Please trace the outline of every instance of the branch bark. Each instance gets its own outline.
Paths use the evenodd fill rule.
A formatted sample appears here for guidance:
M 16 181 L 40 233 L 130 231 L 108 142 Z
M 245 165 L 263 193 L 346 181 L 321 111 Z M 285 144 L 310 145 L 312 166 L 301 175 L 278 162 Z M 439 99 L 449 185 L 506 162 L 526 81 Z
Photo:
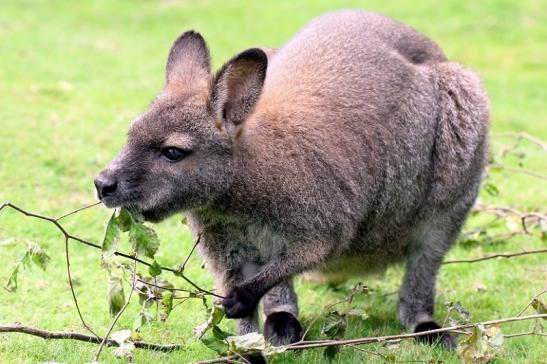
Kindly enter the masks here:
M 541 249 L 511 253 L 501 253 L 482 257 L 474 259 L 462 260 L 456 260 L 446 261 L 442 264 L 446 264 L 469 263 L 474 263 L 492 259 L 501 258 L 510 258 L 520 256 L 536 254 L 540 254 L 547 253 L 547 248 L 545 249 Z
M 61 332 L 49 331 L 16 323 L 17 324 L 0 325 L 0 333 L 23 333 L 42 338 L 48 340 L 67 339 L 99 344 L 105 339 L 101 337 L 97 337 L 75 332 Z M 167 352 L 173 351 L 181 349 L 184 345 L 170 344 L 164 345 L 149 343 L 142 341 L 136 341 L 134 343 L 135 347 L 148 350 Z M 119 346 L 113 339 L 106 339 L 105 345 L 110 346 Z

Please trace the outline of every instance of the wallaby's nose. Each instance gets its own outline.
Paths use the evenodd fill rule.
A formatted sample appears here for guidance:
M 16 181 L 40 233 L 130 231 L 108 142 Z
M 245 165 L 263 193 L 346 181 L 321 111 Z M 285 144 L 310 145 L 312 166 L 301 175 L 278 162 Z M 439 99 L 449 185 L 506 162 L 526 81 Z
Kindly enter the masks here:
M 100 175 L 94 181 L 98 196 L 99 199 L 103 199 L 105 197 L 113 195 L 116 191 L 118 186 L 118 182 L 113 179 Z

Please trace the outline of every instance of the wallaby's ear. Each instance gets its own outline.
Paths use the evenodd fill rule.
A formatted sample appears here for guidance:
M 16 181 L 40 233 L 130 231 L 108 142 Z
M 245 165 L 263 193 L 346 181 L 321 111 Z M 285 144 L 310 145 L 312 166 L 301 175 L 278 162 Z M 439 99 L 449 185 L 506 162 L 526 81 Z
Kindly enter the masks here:
M 166 83 L 168 86 L 174 84 L 190 86 L 197 81 L 209 80 L 210 76 L 210 60 L 209 51 L 203 37 L 198 33 L 191 30 L 184 33 L 176 39 L 170 50 L 166 66 Z
M 209 105 L 210 109 L 217 121 L 221 123 L 220 127 L 224 126 L 230 131 L 234 131 L 236 127 L 242 123 L 248 114 L 253 108 L 260 95 L 266 74 L 267 66 L 267 56 L 261 49 L 253 48 L 245 51 L 236 56 L 226 63 L 217 73 L 213 81 Z

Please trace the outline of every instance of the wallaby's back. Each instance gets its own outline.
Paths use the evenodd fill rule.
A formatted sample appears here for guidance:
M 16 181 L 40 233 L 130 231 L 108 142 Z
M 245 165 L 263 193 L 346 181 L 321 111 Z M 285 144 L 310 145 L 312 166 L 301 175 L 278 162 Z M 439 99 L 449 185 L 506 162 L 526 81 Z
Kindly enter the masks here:
M 372 224 L 385 219 L 386 229 L 403 233 L 407 224 L 412 225 L 428 202 L 432 189 L 438 195 L 436 199 L 440 203 L 446 188 L 453 190 L 480 177 L 485 150 L 475 153 L 486 133 L 487 117 L 486 101 L 478 80 L 467 70 L 467 90 L 461 90 L 461 83 L 453 79 L 454 90 L 450 90 L 442 66 L 447 60 L 435 43 L 409 27 L 374 13 L 347 10 L 327 14 L 314 20 L 276 53 L 269 64 L 263 91 L 253 114 L 245 123 L 240 143 L 243 151 L 241 165 L 253 185 L 269 214 L 288 217 L 310 231 L 319 229 L 329 231 L 341 241 L 352 239 L 363 219 Z M 455 94 L 470 100 L 462 106 L 475 109 L 465 126 L 467 139 L 460 143 L 447 133 L 458 129 L 458 116 L 437 128 L 443 114 L 460 112 L 464 117 L 469 110 L 445 110 Z M 471 164 L 476 164 L 475 172 L 468 171 Z M 445 185 L 433 187 L 437 180 Z

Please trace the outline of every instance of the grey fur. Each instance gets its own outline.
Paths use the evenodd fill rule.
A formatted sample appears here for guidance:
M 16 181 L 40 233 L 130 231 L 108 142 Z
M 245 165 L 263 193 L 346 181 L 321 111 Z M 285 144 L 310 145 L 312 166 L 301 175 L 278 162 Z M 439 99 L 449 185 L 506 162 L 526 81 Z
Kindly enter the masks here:
M 406 261 L 407 269 L 400 295 L 399 318 L 412 331 L 418 323 L 432 321 L 436 275 L 444 255 L 454 241 L 477 195 L 487 151 L 488 101 L 477 76 L 460 65 L 448 61 L 436 44 L 411 28 L 377 14 L 348 10 L 326 14 L 314 20 L 268 59 L 262 51 L 253 49 L 231 59 L 214 78 L 210 75 L 208 53 L 201 37 L 192 36 L 174 43 L 167 69 L 178 77 L 167 76 L 167 86 L 147 111 L 131 125 L 128 144 L 117 160 L 98 177 L 119 182 L 116 194 L 103 199 L 107 206 L 127 206 L 139 210 L 152 222 L 174 213 L 186 211 L 193 233 L 204 232 L 200 248 L 222 294 L 228 296 L 224 302 L 228 316 L 241 318 L 240 331 L 256 330 L 256 303 L 264 296 L 266 314 L 282 310 L 298 315 L 296 299 L 290 280 L 293 276 L 313 269 L 327 276 L 350 261 L 353 275 L 380 270 L 392 263 Z M 183 161 L 171 163 L 159 158 L 162 147 L 175 146 L 192 151 Z M 178 61 L 176 55 L 192 61 Z

